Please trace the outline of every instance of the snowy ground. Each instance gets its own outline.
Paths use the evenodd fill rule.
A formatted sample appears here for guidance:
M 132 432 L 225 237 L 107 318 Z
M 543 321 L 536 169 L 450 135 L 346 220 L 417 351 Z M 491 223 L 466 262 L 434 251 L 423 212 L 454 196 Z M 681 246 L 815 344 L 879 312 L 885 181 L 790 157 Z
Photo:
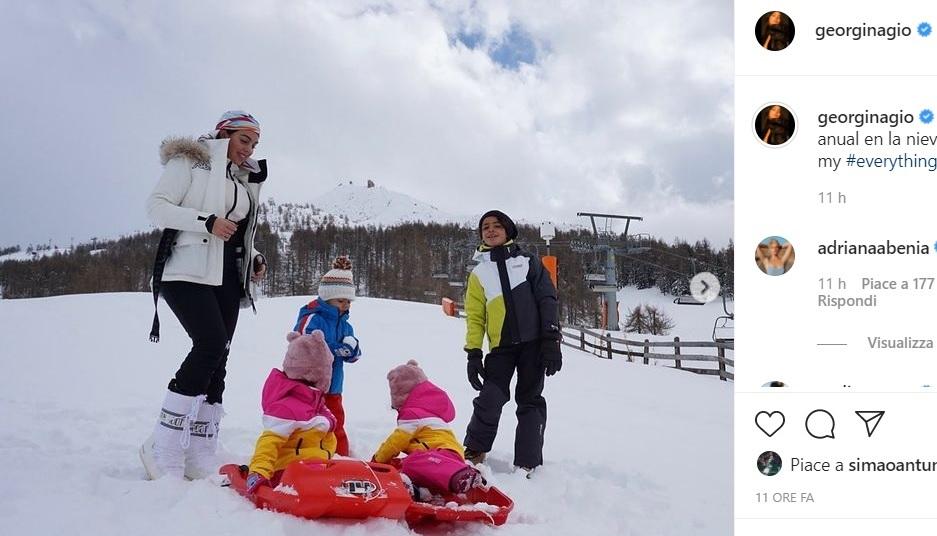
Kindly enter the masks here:
M 721 298 L 703 305 L 678 305 L 674 303 L 674 296 L 663 294 L 657 288 L 639 289 L 632 287 L 625 287 L 618 291 L 620 324 L 624 324 L 630 310 L 639 305 L 650 305 L 656 307 L 674 320 L 675 327 L 667 336 L 658 336 L 620 332 L 617 336 L 632 340 L 645 340 L 673 341 L 674 336 L 679 336 L 682 341 L 712 341 L 713 326 L 716 318 L 726 314 Z M 734 311 L 734 303 L 730 300 L 725 304 L 730 313 Z M 732 332 L 721 329 L 717 335 L 724 336 Z
M 233 492 L 208 482 L 144 481 L 136 449 L 152 428 L 165 387 L 190 342 L 162 303 L 163 341 L 153 345 L 147 339 L 153 307 L 149 294 L 85 295 L 26 300 L 0 300 L 0 416 L 0 455 L 4 461 L 4 484 L 0 489 L 0 523 L 4 534 L 159 535 L 339 535 L 409 534 L 406 525 L 382 519 L 356 523 L 329 521 L 312 522 L 256 509 Z M 511 473 L 514 417 L 512 402 L 506 406 L 500 433 L 486 470 L 491 481 L 516 501 L 507 525 L 495 528 L 478 525 L 447 527 L 454 534 L 731 535 L 731 420 L 732 384 L 680 371 L 598 359 L 565 347 L 563 371 L 546 381 L 549 412 L 544 466 L 532 481 Z M 462 320 L 444 317 L 438 306 L 361 298 L 354 303 L 351 317 L 366 355 L 346 369 L 345 402 L 353 454 L 368 458 L 395 425 L 384 374 L 410 357 L 419 360 L 431 379 L 450 393 L 459 412 L 454 428 L 461 437 L 470 416 L 473 393 L 465 378 Z M 279 298 L 261 301 L 258 316 L 243 314 L 229 364 L 222 442 L 243 462 L 249 457 L 260 428 L 259 391 L 269 369 L 281 363 L 287 332 L 303 299 Z M 690 321 L 677 321 L 686 330 Z

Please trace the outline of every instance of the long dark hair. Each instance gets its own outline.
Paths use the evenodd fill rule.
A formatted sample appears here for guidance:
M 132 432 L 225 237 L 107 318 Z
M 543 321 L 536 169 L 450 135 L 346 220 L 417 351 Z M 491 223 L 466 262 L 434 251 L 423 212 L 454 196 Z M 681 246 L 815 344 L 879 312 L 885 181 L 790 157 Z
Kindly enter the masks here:
M 793 40 L 795 31 L 793 22 L 789 16 L 779 11 L 772 11 L 766 13 L 760 17 L 756 24 L 756 37 L 760 46 L 768 50 L 777 51 L 787 48 Z M 780 22 L 776 24 L 769 24 L 769 20 L 776 12 L 780 17 Z
M 762 141 L 771 145 L 779 145 L 787 142 L 794 133 L 795 125 L 794 117 L 788 109 L 783 106 L 775 104 L 766 107 L 759 112 L 755 122 L 757 134 Z M 779 118 L 769 120 L 769 112 L 776 107 L 780 110 Z

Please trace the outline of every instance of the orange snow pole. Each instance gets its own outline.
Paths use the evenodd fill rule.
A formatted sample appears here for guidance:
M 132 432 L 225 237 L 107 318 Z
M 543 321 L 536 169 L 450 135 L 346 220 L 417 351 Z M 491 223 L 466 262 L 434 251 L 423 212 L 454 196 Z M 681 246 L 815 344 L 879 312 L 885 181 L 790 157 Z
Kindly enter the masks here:
M 456 303 L 452 299 L 446 298 L 442 298 L 441 304 L 444 314 L 454 317 L 458 316 L 458 311 Z
M 555 288 L 558 288 L 557 260 L 556 256 L 548 255 L 541 258 L 544 266 L 549 272 L 553 283 Z
M 604 330 L 608 330 L 608 305 L 604 297 L 599 297 L 601 314 L 600 324 Z

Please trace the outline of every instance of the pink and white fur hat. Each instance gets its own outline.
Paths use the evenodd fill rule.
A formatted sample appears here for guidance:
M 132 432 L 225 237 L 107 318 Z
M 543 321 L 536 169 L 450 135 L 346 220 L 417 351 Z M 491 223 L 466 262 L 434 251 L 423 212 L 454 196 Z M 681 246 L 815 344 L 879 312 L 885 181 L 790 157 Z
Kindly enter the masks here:
M 331 351 L 325 341 L 323 331 L 315 330 L 306 336 L 296 332 L 289 332 L 286 337 L 289 344 L 283 363 L 283 372 L 289 379 L 305 381 L 324 393 L 328 391 L 331 383 L 333 356 Z
M 419 366 L 418 362 L 411 359 L 406 364 L 398 366 L 389 371 L 387 377 L 389 383 L 391 398 L 391 406 L 395 409 L 399 409 L 403 404 L 415 386 L 425 381 L 428 379 L 424 372 Z

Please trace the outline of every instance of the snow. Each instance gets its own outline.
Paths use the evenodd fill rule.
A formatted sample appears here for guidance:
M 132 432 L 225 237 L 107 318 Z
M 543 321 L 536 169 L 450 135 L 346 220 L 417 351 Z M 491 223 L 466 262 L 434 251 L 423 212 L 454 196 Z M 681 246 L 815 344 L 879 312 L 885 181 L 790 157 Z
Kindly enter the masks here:
M 388 190 L 382 186 L 366 187 L 345 182 L 338 185 L 332 190 L 313 200 L 312 204 L 327 213 L 334 215 L 339 223 L 347 216 L 350 225 L 358 225 L 391 226 L 406 222 L 467 223 L 466 218 L 457 217 L 444 213 L 434 206 L 418 200 L 408 195 Z
M 457 215 L 444 212 L 428 202 L 417 199 L 407 194 L 391 190 L 379 185 L 371 187 L 352 181 L 343 181 L 327 192 L 308 203 L 278 203 L 269 197 L 263 201 L 259 221 L 267 223 L 287 244 L 293 231 L 302 227 L 315 228 L 330 220 L 334 225 L 389 227 L 415 222 L 458 225 L 467 229 L 474 229 L 481 214 Z M 71 248 L 55 246 L 29 253 L 22 251 L 0 256 L 0 263 L 7 261 L 27 261 L 58 254 L 71 254 Z M 581 217 L 575 218 L 571 215 L 569 221 L 552 221 L 558 232 L 567 232 L 592 229 L 587 219 Z M 518 225 L 529 225 L 539 228 L 543 221 L 520 218 L 515 220 Z M 93 249 L 90 254 L 95 255 L 105 251 L 105 249 Z M 624 230 L 623 226 L 617 226 L 612 230 L 619 232 Z M 105 237 L 94 240 L 110 240 Z M 147 231 L 135 231 L 130 234 Z
M 31 261 L 46 257 L 57 255 L 66 255 L 71 253 L 71 248 L 60 248 L 56 245 L 55 247 L 29 252 L 24 250 L 0 256 L 0 263 L 8 261 Z
M 298 496 L 299 494 L 297 490 L 291 486 L 282 484 L 278 484 L 272 491 L 280 493 L 287 495 Z
M 148 343 L 153 300 L 145 292 L 70 296 L 24 300 L 0 300 L 0 368 L 0 412 L 3 416 L 0 440 L 6 483 L 0 492 L 0 521 L 6 534 L 151 535 L 402 535 L 411 533 L 404 523 L 378 519 L 363 521 L 309 521 L 256 509 L 240 496 L 212 481 L 146 481 L 137 453 L 140 444 L 151 432 L 167 382 L 188 350 L 189 340 L 162 302 L 162 343 Z M 482 471 L 486 478 L 516 501 L 507 525 L 496 528 L 473 524 L 447 528 L 457 534 L 727 535 L 731 533 L 731 383 L 672 369 L 604 360 L 565 347 L 563 371 L 545 381 L 549 412 L 544 453 L 546 464 L 529 480 L 512 470 L 514 403 L 506 405 L 499 435 Z M 464 320 L 444 316 L 438 306 L 363 298 L 354 301 L 351 318 L 365 353 L 359 362 L 347 366 L 344 398 L 352 453 L 367 459 L 395 426 L 385 375 L 390 368 L 412 358 L 420 362 L 430 379 L 448 391 L 459 412 L 453 428 L 461 438 L 469 419 L 474 395 L 466 380 L 463 350 Z M 286 336 L 305 297 L 263 299 L 256 316 L 243 311 L 229 363 L 222 440 L 237 462 L 247 461 L 260 430 L 260 388 L 270 368 L 281 364 Z M 690 325 L 677 318 L 678 331 Z
M 620 332 L 615 335 L 632 340 L 673 341 L 674 336 L 679 336 L 682 341 L 712 341 L 713 324 L 716 318 L 725 314 L 721 298 L 702 305 L 678 305 L 674 303 L 675 296 L 661 293 L 657 288 L 637 289 L 633 287 L 626 287 L 618 290 L 620 324 L 624 324 L 630 310 L 639 305 L 653 305 L 675 321 L 675 327 L 670 334 L 662 336 Z M 734 312 L 734 302 L 728 299 L 726 306 L 730 313 Z

